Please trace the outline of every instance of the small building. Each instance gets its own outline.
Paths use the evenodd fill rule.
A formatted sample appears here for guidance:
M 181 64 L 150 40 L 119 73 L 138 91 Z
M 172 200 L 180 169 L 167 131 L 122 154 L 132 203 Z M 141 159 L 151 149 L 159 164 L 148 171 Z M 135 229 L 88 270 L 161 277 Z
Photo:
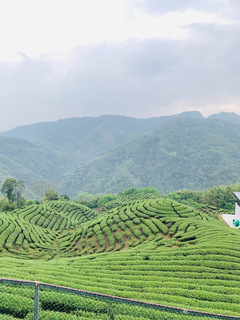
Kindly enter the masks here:
M 235 204 L 235 215 L 234 219 L 237 220 L 239 220 L 240 222 L 240 192 L 234 192 L 235 197 L 236 195 L 237 200 Z
M 235 214 L 222 214 L 222 217 L 226 224 L 233 228 L 240 228 L 240 192 L 234 192 L 235 197 L 236 195 L 237 200 L 235 204 Z

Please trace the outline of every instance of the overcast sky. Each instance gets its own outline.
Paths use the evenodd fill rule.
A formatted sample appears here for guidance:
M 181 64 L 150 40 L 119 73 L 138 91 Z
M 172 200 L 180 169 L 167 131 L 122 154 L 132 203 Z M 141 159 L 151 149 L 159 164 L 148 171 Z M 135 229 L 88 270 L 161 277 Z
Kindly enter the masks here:
M 20 0 L 0 0 L 0 131 L 26 124 L 72 117 L 97 116 L 105 114 L 116 114 L 142 118 L 174 114 L 190 110 L 198 110 L 205 116 L 223 111 L 240 113 L 240 0 L 234 0 Z

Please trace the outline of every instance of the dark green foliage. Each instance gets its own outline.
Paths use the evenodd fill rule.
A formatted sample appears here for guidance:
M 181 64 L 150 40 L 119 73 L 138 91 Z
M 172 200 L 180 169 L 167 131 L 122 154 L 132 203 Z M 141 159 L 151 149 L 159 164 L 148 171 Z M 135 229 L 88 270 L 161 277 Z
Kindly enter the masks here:
M 1 193 L 5 195 L 6 195 L 7 198 L 12 206 L 13 209 L 15 203 L 16 207 L 20 207 L 25 204 L 25 198 L 23 197 L 23 193 L 25 186 L 24 187 L 24 182 L 11 177 L 12 178 L 7 178 L 4 182 L 1 188 Z
M 50 190 L 47 190 L 44 196 L 44 201 L 49 201 L 58 200 L 59 196 L 58 198 L 58 194 L 55 190 L 51 189 L 48 189 Z
M 227 186 L 222 185 L 218 187 L 215 186 L 202 191 L 182 190 L 176 191 L 169 194 L 168 193 L 168 197 L 180 202 L 196 207 L 196 208 L 200 208 L 200 204 L 211 206 L 213 206 L 213 208 L 216 212 L 216 209 L 221 209 L 222 211 L 229 210 L 233 211 L 234 209 L 236 198 L 232 192 L 240 191 L 240 184 L 238 183 L 233 185 Z
M 150 194 L 157 195 L 158 197 L 159 193 L 160 192 L 155 189 L 150 187 L 140 188 L 130 187 L 132 188 L 129 188 L 123 191 L 118 192 L 118 195 L 121 196 L 125 196 L 141 194 Z
M 77 195 L 78 202 L 90 208 L 102 208 L 106 205 L 105 204 L 118 198 L 116 195 L 108 194 L 104 194 L 94 195 L 87 193 L 81 193 Z
M 32 299 L 26 298 L 27 297 L 21 298 L 20 296 L 5 292 L 5 293 L 0 295 L 0 313 L 11 315 L 18 318 L 22 319 L 26 317 L 27 314 L 33 310 L 34 306 L 34 302 Z

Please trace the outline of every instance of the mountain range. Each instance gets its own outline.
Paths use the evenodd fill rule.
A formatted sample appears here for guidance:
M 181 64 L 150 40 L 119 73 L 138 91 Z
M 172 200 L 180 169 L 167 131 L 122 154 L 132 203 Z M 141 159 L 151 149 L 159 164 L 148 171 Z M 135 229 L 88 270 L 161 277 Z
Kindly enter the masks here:
M 231 184 L 239 181 L 240 163 L 240 150 L 239 146 L 240 136 L 240 116 L 233 113 L 219 113 L 205 118 L 199 112 L 193 111 L 170 116 L 158 117 L 146 119 L 138 119 L 121 116 L 103 116 L 95 118 L 73 118 L 50 122 L 21 126 L 0 134 L 0 180 L 3 181 L 6 177 L 13 176 L 24 181 L 28 188 L 38 181 L 45 179 L 54 182 L 58 191 L 75 197 L 80 192 L 99 193 L 114 193 L 130 187 L 153 187 L 164 193 L 185 188 L 197 190 L 205 189 L 214 185 Z

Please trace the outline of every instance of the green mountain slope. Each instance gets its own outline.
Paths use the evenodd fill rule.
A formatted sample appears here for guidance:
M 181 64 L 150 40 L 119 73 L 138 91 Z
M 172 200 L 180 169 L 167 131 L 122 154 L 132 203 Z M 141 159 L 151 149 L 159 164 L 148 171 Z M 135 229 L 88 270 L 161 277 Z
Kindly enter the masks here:
M 61 120 L 54 122 L 41 123 L 30 125 L 22 126 L 0 134 L 3 135 L 23 139 L 45 148 L 47 147 L 53 152 L 62 154 L 62 162 L 56 168 L 60 172 L 63 166 L 66 171 L 71 169 L 73 165 L 78 167 L 84 164 L 100 155 L 125 142 L 131 136 L 142 130 L 150 130 L 153 128 L 159 127 L 173 118 L 180 118 L 184 116 L 192 118 L 203 118 L 199 112 L 186 112 L 178 115 L 167 116 L 145 119 L 138 119 L 121 116 L 102 116 L 95 118 L 86 117 L 84 118 L 73 118 Z M 43 167 L 47 166 L 43 161 Z
M 28 141 L 22 139 L 11 137 L 0 136 L 0 180 L 2 181 L 9 176 L 13 176 L 24 181 L 27 185 L 31 185 L 33 182 L 44 178 L 55 181 L 59 180 L 63 178 L 63 173 L 59 169 L 66 160 L 66 155 L 60 152 L 51 150 L 51 149 L 46 147 L 37 145 Z
M 229 184 L 239 181 L 239 149 L 238 144 L 239 138 L 238 121 L 240 117 L 234 114 L 221 114 L 205 119 L 196 111 L 173 116 L 145 119 L 137 119 L 119 116 L 104 116 L 96 118 L 73 118 L 50 123 L 42 123 L 19 127 L 0 135 L 0 178 L 2 182 L 6 177 L 13 176 L 24 181 L 27 187 L 42 179 L 47 179 L 55 182 L 59 192 L 74 196 L 80 192 L 100 193 L 105 192 L 117 192 L 129 187 L 154 187 L 164 193 L 182 188 L 197 189 L 203 189 L 214 185 Z
M 174 306 L 225 314 L 240 315 L 240 291 L 239 287 L 240 249 L 236 244 L 240 241 L 240 231 L 231 229 L 217 219 L 165 198 L 144 200 L 136 200 L 118 206 L 103 214 L 98 214 L 82 206 L 66 202 L 51 202 L 44 206 L 31 206 L 8 214 L 0 213 L 1 222 L 0 241 L 5 238 L 0 259 L 1 277 L 11 277 L 21 279 L 37 280 L 71 287 Z M 48 258 L 56 257 L 47 261 L 43 259 L 30 260 L 26 258 L 43 257 Z M 23 243 L 27 241 L 28 235 L 30 239 L 28 249 L 23 248 Z M 24 230 L 16 237 L 19 228 Z M 7 230 L 14 227 L 7 237 Z M 21 289 L 21 295 L 25 293 Z
M 238 123 L 239 125 L 240 121 L 240 116 L 235 113 L 231 112 L 232 113 L 224 112 L 220 112 L 222 113 L 214 114 L 209 116 L 208 119 L 218 119 L 227 121 L 231 123 Z
M 240 136 L 239 125 L 216 119 L 212 120 L 205 119 L 197 120 L 183 119 L 185 118 L 170 121 L 157 130 L 152 133 L 141 136 L 117 148 L 77 170 L 70 177 L 68 183 L 69 193 L 74 194 L 84 191 L 95 193 L 102 192 L 116 192 L 133 186 L 142 188 L 148 186 L 154 187 L 164 193 L 174 190 L 187 188 L 192 189 L 204 189 L 213 185 L 230 184 L 239 181 L 240 163 L 240 151 L 239 146 Z M 68 185 L 62 185 L 66 188 Z

